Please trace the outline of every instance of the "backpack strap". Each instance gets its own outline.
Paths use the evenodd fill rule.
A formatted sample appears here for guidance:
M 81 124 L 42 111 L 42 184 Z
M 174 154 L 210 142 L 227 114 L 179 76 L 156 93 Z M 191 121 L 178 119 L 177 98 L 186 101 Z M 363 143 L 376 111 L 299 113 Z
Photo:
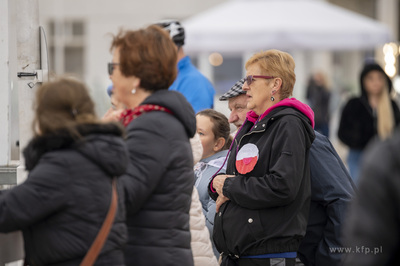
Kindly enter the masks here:
M 115 176 L 112 181 L 112 195 L 111 202 L 109 210 L 100 230 L 90 248 L 86 254 L 80 265 L 81 266 L 92 266 L 95 262 L 100 253 L 109 234 L 110 230 L 115 218 L 117 207 L 117 197 L 116 182 Z

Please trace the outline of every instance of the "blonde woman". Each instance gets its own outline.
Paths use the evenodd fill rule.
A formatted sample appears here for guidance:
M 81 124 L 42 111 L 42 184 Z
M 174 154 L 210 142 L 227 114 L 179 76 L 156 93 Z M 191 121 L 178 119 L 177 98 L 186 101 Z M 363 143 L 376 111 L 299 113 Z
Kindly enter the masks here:
M 400 112 L 396 103 L 389 97 L 392 90 L 392 83 L 390 79 L 379 65 L 375 63 L 366 63 L 360 75 L 361 96 L 359 97 L 350 99 L 344 108 L 341 117 L 338 134 L 340 140 L 350 148 L 347 160 L 351 176 L 356 183 L 358 179 L 358 169 L 363 150 L 369 142 L 374 136 L 378 135 L 380 139 L 385 139 L 390 135 L 395 127 L 400 121 Z
M 226 174 L 217 175 L 209 184 L 209 194 L 216 202 L 216 215 L 214 219 L 213 238 L 216 248 L 222 255 L 222 266 L 256 266 L 279 265 L 294 266 L 299 246 L 306 231 L 311 196 L 310 175 L 308 156 L 311 145 L 315 137 L 313 113 L 310 107 L 293 98 L 289 98 L 292 94 L 296 78 L 294 70 L 295 64 L 293 57 L 287 53 L 276 49 L 254 54 L 246 63 L 246 77 L 242 89 L 246 92 L 248 113 L 246 118 L 233 143 L 227 162 Z

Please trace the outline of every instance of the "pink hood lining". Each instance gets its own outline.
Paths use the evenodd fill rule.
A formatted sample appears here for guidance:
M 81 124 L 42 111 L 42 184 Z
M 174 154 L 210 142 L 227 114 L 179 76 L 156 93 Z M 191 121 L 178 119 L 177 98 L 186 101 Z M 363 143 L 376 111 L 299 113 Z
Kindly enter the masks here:
M 261 120 L 268 114 L 273 110 L 279 107 L 284 106 L 295 108 L 301 112 L 309 118 L 313 129 L 315 124 L 314 119 L 314 113 L 312 109 L 308 105 L 301 102 L 295 98 L 287 98 L 283 100 L 267 109 L 261 116 L 259 116 L 253 111 L 252 110 L 248 112 L 246 116 L 247 120 L 255 124 L 257 120 Z

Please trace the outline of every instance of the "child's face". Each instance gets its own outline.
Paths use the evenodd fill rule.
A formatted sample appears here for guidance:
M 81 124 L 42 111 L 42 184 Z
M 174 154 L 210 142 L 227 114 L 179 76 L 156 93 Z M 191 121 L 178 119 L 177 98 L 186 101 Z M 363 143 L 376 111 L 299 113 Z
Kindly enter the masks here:
M 203 148 L 203 155 L 201 159 L 207 158 L 211 156 L 217 152 L 216 149 L 218 148 L 216 147 L 217 141 L 215 140 L 215 136 L 212 130 L 213 126 L 213 124 L 211 120 L 208 116 L 198 115 L 196 116 L 197 128 L 197 133 L 199 134 L 200 138 Z

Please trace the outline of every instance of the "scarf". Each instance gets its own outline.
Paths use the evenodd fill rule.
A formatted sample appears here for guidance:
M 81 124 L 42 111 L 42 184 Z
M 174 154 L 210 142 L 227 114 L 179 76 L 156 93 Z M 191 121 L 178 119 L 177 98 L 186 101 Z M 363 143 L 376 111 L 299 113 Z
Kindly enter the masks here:
M 138 117 L 144 113 L 154 111 L 160 111 L 172 114 L 172 111 L 164 107 L 158 105 L 148 104 L 144 104 L 134 108 L 135 109 L 128 109 L 124 111 L 121 115 L 120 120 L 126 128 L 128 126 L 130 122 Z

